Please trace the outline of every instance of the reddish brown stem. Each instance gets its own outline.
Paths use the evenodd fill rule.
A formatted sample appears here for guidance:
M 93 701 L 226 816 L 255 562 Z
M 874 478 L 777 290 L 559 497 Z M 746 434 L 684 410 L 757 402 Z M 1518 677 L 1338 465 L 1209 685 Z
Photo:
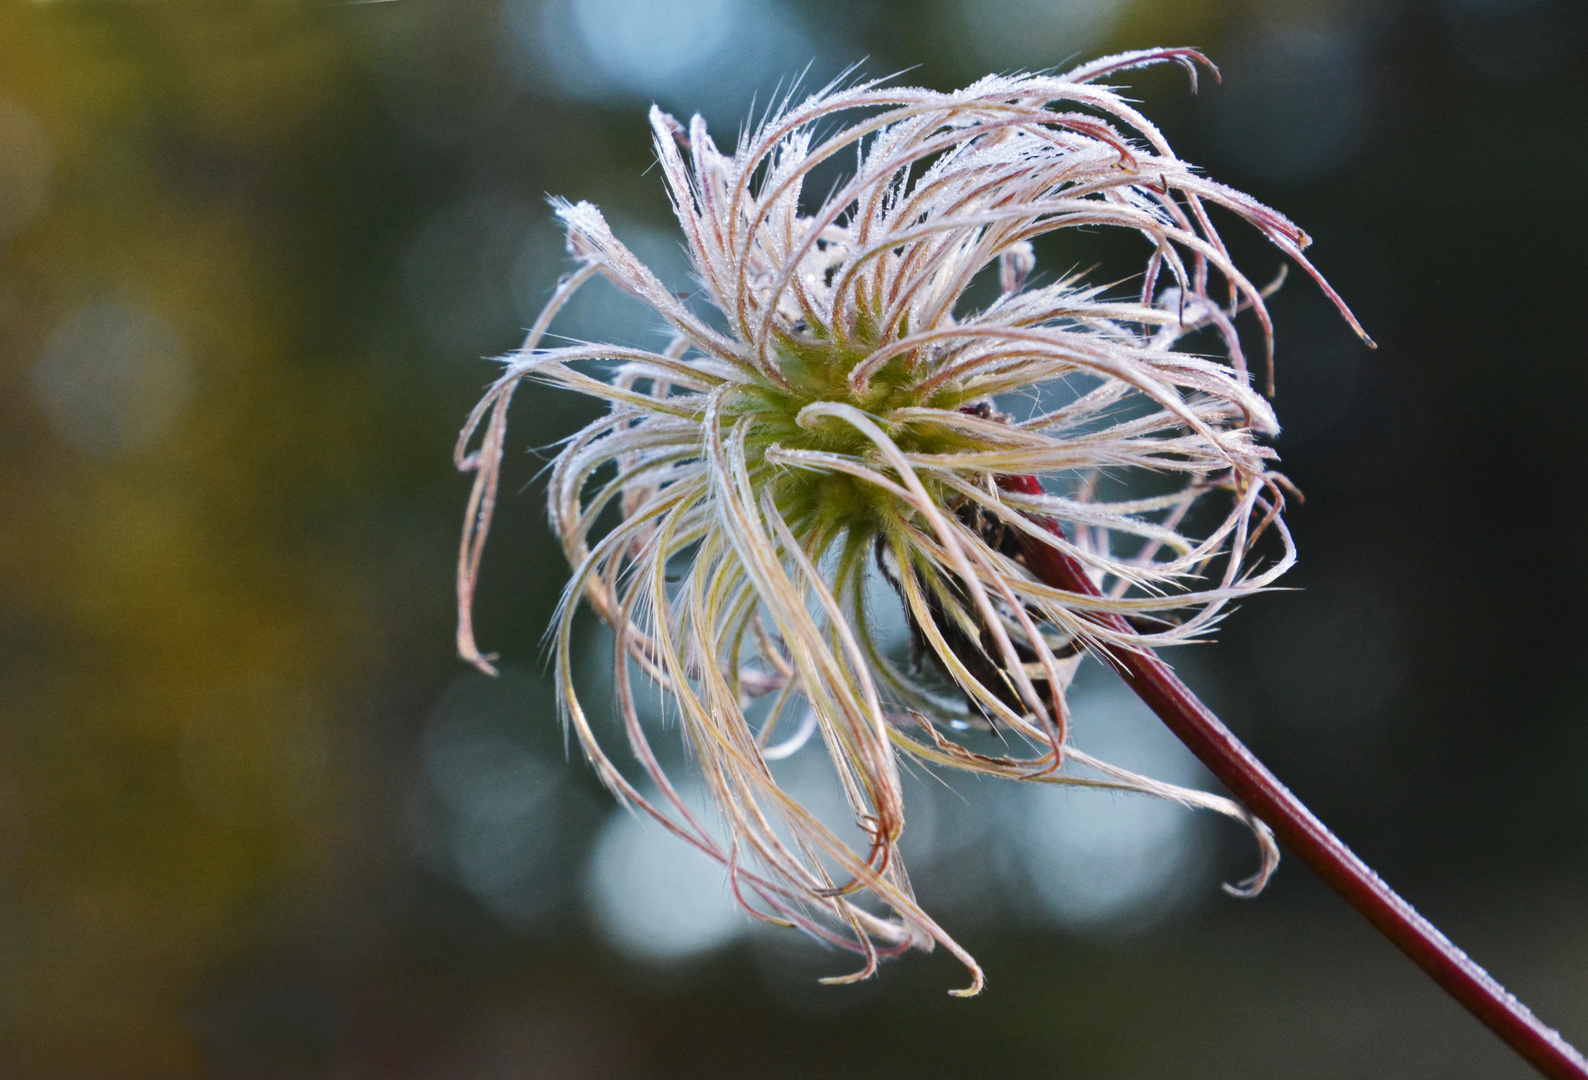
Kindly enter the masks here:
M 1130 686 L 1221 783 L 1350 904 L 1452 996 L 1546 1076 L 1556 1080 L 1588 1080 L 1588 1063 L 1572 1045 L 1547 1026 L 1386 884 L 1265 767 L 1162 661 L 1149 651 L 1117 651 L 1113 660 Z M 1034 575 L 1053 587 L 1090 596 L 1100 595 L 1077 561 L 1046 544 L 1024 537 L 1021 548 Z M 1010 476 L 1000 481 L 1006 489 L 1040 495 L 1041 485 L 1033 476 Z M 1098 613 L 1094 619 L 1118 633 L 1133 631 L 1122 616 Z M 1055 522 L 1037 519 L 1057 533 Z

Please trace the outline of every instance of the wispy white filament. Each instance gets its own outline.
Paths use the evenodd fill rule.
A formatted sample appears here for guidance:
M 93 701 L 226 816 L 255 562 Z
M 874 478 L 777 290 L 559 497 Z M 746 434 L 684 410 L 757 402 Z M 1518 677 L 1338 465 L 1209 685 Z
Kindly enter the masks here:
M 1265 850 L 1257 889 L 1277 856 L 1265 830 L 1229 800 L 1136 776 L 1071 747 L 1065 691 L 1083 648 L 1101 654 L 1175 644 L 1208 631 L 1231 600 L 1271 584 L 1294 559 L 1266 437 L 1278 431 L 1272 409 L 1252 384 L 1233 320 L 1249 309 L 1271 342 L 1264 292 L 1233 264 L 1208 215 L 1215 206 L 1246 220 L 1329 291 L 1302 254 L 1308 238 L 1280 214 L 1180 162 L 1152 124 L 1098 79 L 1153 62 L 1206 63 L 1186 49 L 1112 56 L 1059 76 L 989 77 L 956 94 L 867 83 L 784 103 L 723 155 L 697 116 L 688 127 L 652 109 L 657 150 L 710 318 L 678 298 L 617 240 L 593 205 L 557 203 L 578 268 L 561 286 L 459 436 L 458 467 L 476 472 L 458 568 L 460 653 L 486 670 L 469 618 L 483 541 L 494 509 L 510 397 L 526 376 L 607 400 L 610 412 L 565 442 L 550 475 L 549 514 L 573 571 L 554 630 L 562 709 L 590 761 L 611 790 L 726 867 L 734 897 L 750 912 L 860 952 L 864 979 L 886 954 L 943 944 L 972 970 L 971 995 L 984 985 L 978 966 L 917 904 L 897 848 L 906 821 L 900 759 L 1005 777 L 1149 793 L 1251 822 Z M 568 296 L 598 274 L 650 306 L 674 333 L 661 352 L 605 345 L 543 346 Z M 657 789 L 649 799 L 625 777 L 574 690 L 571 623 L 581 599 L 615 632 L 615 694 L 627 748 Z M 1073 228 L 1126 230 L 1144 240 L 1144 263 L 1125 296 L 1072 276 L 1034 284 L 1035 238 Z M 948 705 L 878 646 L 866 581 L 885 565 L 923 645 L 964 694 L 965 706 Z M 779 786 L 767 764 L 820 737 L 866 843 L 854 848 Z M 660 763 L 635 707 L 634 672 L 660 685 L 722 825 L 702 820 Z M 1078 595 L 1035 580 L 999 531 L 1056 548 L 1085 567 L 1103 596 Z M 991 399 L 1052 384 L 1069 387 L 1068 403 L 1017 424 L 995 413 Z M 812 169 L 841 155 L 854 169 L 824 200 L 804 197 Z M 1003 732 L 1009 752 L 990 757 L 958 741 L 969 720 Z M 1160 495 L 1108 499 L 1101 492 L 1132 475 L 1156 476 Z M 1047 480 L 1045 495 L 1004 491 L 999 478 L 1034 474 Z M 984 273 L 997 279 L 997 297 L 973 311 L 965 296 Z M 1136 617 L 1142 632 L 1126 634 L 1099 622 L 1102 611 Z M 1266 561 L 1254 547 L 1263 534 L 1278 538 Z M 1199 330 L 1198 345 L 1216 355 L 1175 350 Z

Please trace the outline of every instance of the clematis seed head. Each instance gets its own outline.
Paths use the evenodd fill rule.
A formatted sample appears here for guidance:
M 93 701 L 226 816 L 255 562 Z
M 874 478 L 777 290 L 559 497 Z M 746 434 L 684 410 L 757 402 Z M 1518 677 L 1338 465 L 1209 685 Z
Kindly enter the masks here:
M 1277 857 L 1268 831 L 1232 801 L 1132 774 L 1075 748 L 1065 693 L 1082 655 L 1171 646 L 1208 633 L 1232 601 L 1268 586 L 1293 563 L 1273 449 L 1277 418 L 1254 382 L 1235 322 L 1250 317 L 1262 330 L 1268 371 L 1273 337 L 1262 289 L 1234 264 L 1211 219 L 1222 212 L 1253 226 L 1353 317 L 1302 253 L 1308 237 L 1282 215 L 1185 164 L 1146 118 L 1103 79 L 1164 61 L 1212 68 L 1193 50 L 1157 49 L 1109 57 L 1058 75 L 991 76 L 952 94 L 865 81 L 782 102 L 724 154 L 697 115 L 687 126 L 652 108 L 654 143 L 700 291 L 694 304 L 666 289 L 588 203 L 554 202 L 574 265 L 461 432 L 456 463 L 475 475 L 458 564 L 460 654 L 488 671 L 469 619 L 482 551 L 497 497 L 510 397 L 529 378 L 605 400 L 608 412 L 563 443 L 551 471 L 548 512 L 572 571 L 552 633 L 560 706 L 585 755 L 615 795 L 723 864 L 733 896 L 751 914 L 860 953 L 860 969 L 836 982 L 870 977 L 882 956 L 941 944 L 971 969 L 970 995 L 983 988 L 981 968 L 917 902 L 898 849 L 907 821 L 900 765 L 1140 792 L 1231 815 L 1251 824 L 1264 849 L 1256 889 Z M 650 307 L 672 336 L 660 351 L 603 344 L 547 344 L 552 323 L 574 293 L 598 276 Z M 574 682 L 573 619 L 583 603 L 613 632 L 617 746 L 584 708 Z M 1128 279 L 1040 273 L 1035 243 L 1059 253 L 1075 229 L 1135 236 L 1143 261 Z M 636 679 L 659 685 L 718 821 L 707 820 L 680 792 L 637 709 Z M 780 784 L 770 764 L 815 741 L 824 749 L 853 820 L 824 821 Z M 1051 545 L 1085 569 L 1099 596 L 1064 591 L 1035 579 L 1019 553 L 1030 542 Z M 876 581 L 891 585 L 914 642 L 913 659 L 894 655 L 879 628 Z M 852 168 L 824 199 L 806 193 L 813 171 L 833 159 Z M 966 745 L 978 728 L 1003 738 L 996 755 Z M 625 757 L 649 775 L 645 788 L 627 778 Z M 1139 632 L 1126 635 L 1103 614 L 1123 614 Z

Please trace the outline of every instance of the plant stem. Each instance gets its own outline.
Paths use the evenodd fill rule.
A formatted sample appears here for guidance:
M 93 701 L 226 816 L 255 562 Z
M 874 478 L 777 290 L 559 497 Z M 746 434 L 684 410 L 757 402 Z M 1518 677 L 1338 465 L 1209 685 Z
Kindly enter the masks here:
M 1340 895 L 1459 1002 L 1551 1080 L 1588 1080 L 1588 1061 L 1556 1031 L 1547 1026 L 1394 891 L 1276 778 L 1152 651 L 1119 651 L 1112 657 L 1127 683 L 1229 791 L 1263 822 Z M 1101 595 L 1076 560 L 1048 545 L 1023 537 L 1022 548 L 1033 574 L 1051 587 L 1093 596 Z M 1043 491 L 1035 476 L 1007 476 L 999 482 L 1008 489 L 1030 494 Z M 1096 620 L 1119 632 L 1133 632 L 1122 616 L 1098 613 Z M 1037 517 L 1049 529 L 1060 532 L 1055 522 Z

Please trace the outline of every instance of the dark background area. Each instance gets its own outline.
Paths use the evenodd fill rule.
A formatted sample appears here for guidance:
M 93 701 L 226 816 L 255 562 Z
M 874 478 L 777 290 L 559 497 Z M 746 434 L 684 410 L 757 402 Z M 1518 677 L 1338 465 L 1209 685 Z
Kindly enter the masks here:
M 1226 75 L 1193 98 L 1176 70 L 1142 72 L 1131 84 L 1182 155 L 1294 217 L 1317 240 L 1312 254 L 1382 346 L 1366 352 L 1299 275 L 1277 296 L 1279 451 L 1307 500 L 1289 515 L 1302 555 L 1286 590 L 1249 601 L 1208 645 L 1174 658 L 1254 750 L 1394 885 L 1566 1036 L 1588 1044 L 1588 578 L 1582 251 L 1588 236 L 1588 11 L 1566 0 L 1239 3 L 1232 0 L 969 0 L 772 4 L 741 0 L 232 0 L 228 3 L 8 2 L 0 7 L 0 1074 L 29 1078 L 702 1077 L 1521 1077 L 1528 1071 L 1292 860 L 1252 903 L 1222 897 L 1215 883 L 1250 869 L 1249 840 L 1218 824 L 1178 833 L 1175 882 L 1099 918 L 1078 918 L 1035 883 L 1027 806 L 976 790 L 953 803 L 984 839 L 923 857 L 921 897 L 990 972 L 989 991 L 968 1003 L 943 994 L 963 979 L 950 957 L 906 957 L 860 988 L 817 988 L 851 959 L 717 922 L 690 948 L 649 949 L 610 891 L 627 835 L 583 763 L 566 759 L 542 665 L 541 637 L 566 574 L 539 505 L 541 448 L 593 415 L 590 404 L 532 389 L 518 398 L 505 506 L 487 556 L 480 634 L 508 671 L 494 684 L 453 659 L 452 564 L 467 484 L 449 465 L 456 428 L 566 265 L 544 195 L 594 200 L 641 254 L 677 271 L 678 251 L 644 121 L 647 103 L 706 115 L 725 146 L 752 105 L 809 64 L 812 86 L 850 65 L 947 90 L 984 74 L 1156 44 L 1204 46 Z M 640 313 L 602 297 L 571 313 L 571 333 L 644 335 Z M 1279 257 L 1231 224 L 1225 233 L 1256 280 L 1267 280 Z M 1127 829 L 1099 858 L 1154 851 Z M 1108 847 L 1110 797 L 1094 795 L 1090 820 Z M 668 911 L 629 876 L 642 915 Z

